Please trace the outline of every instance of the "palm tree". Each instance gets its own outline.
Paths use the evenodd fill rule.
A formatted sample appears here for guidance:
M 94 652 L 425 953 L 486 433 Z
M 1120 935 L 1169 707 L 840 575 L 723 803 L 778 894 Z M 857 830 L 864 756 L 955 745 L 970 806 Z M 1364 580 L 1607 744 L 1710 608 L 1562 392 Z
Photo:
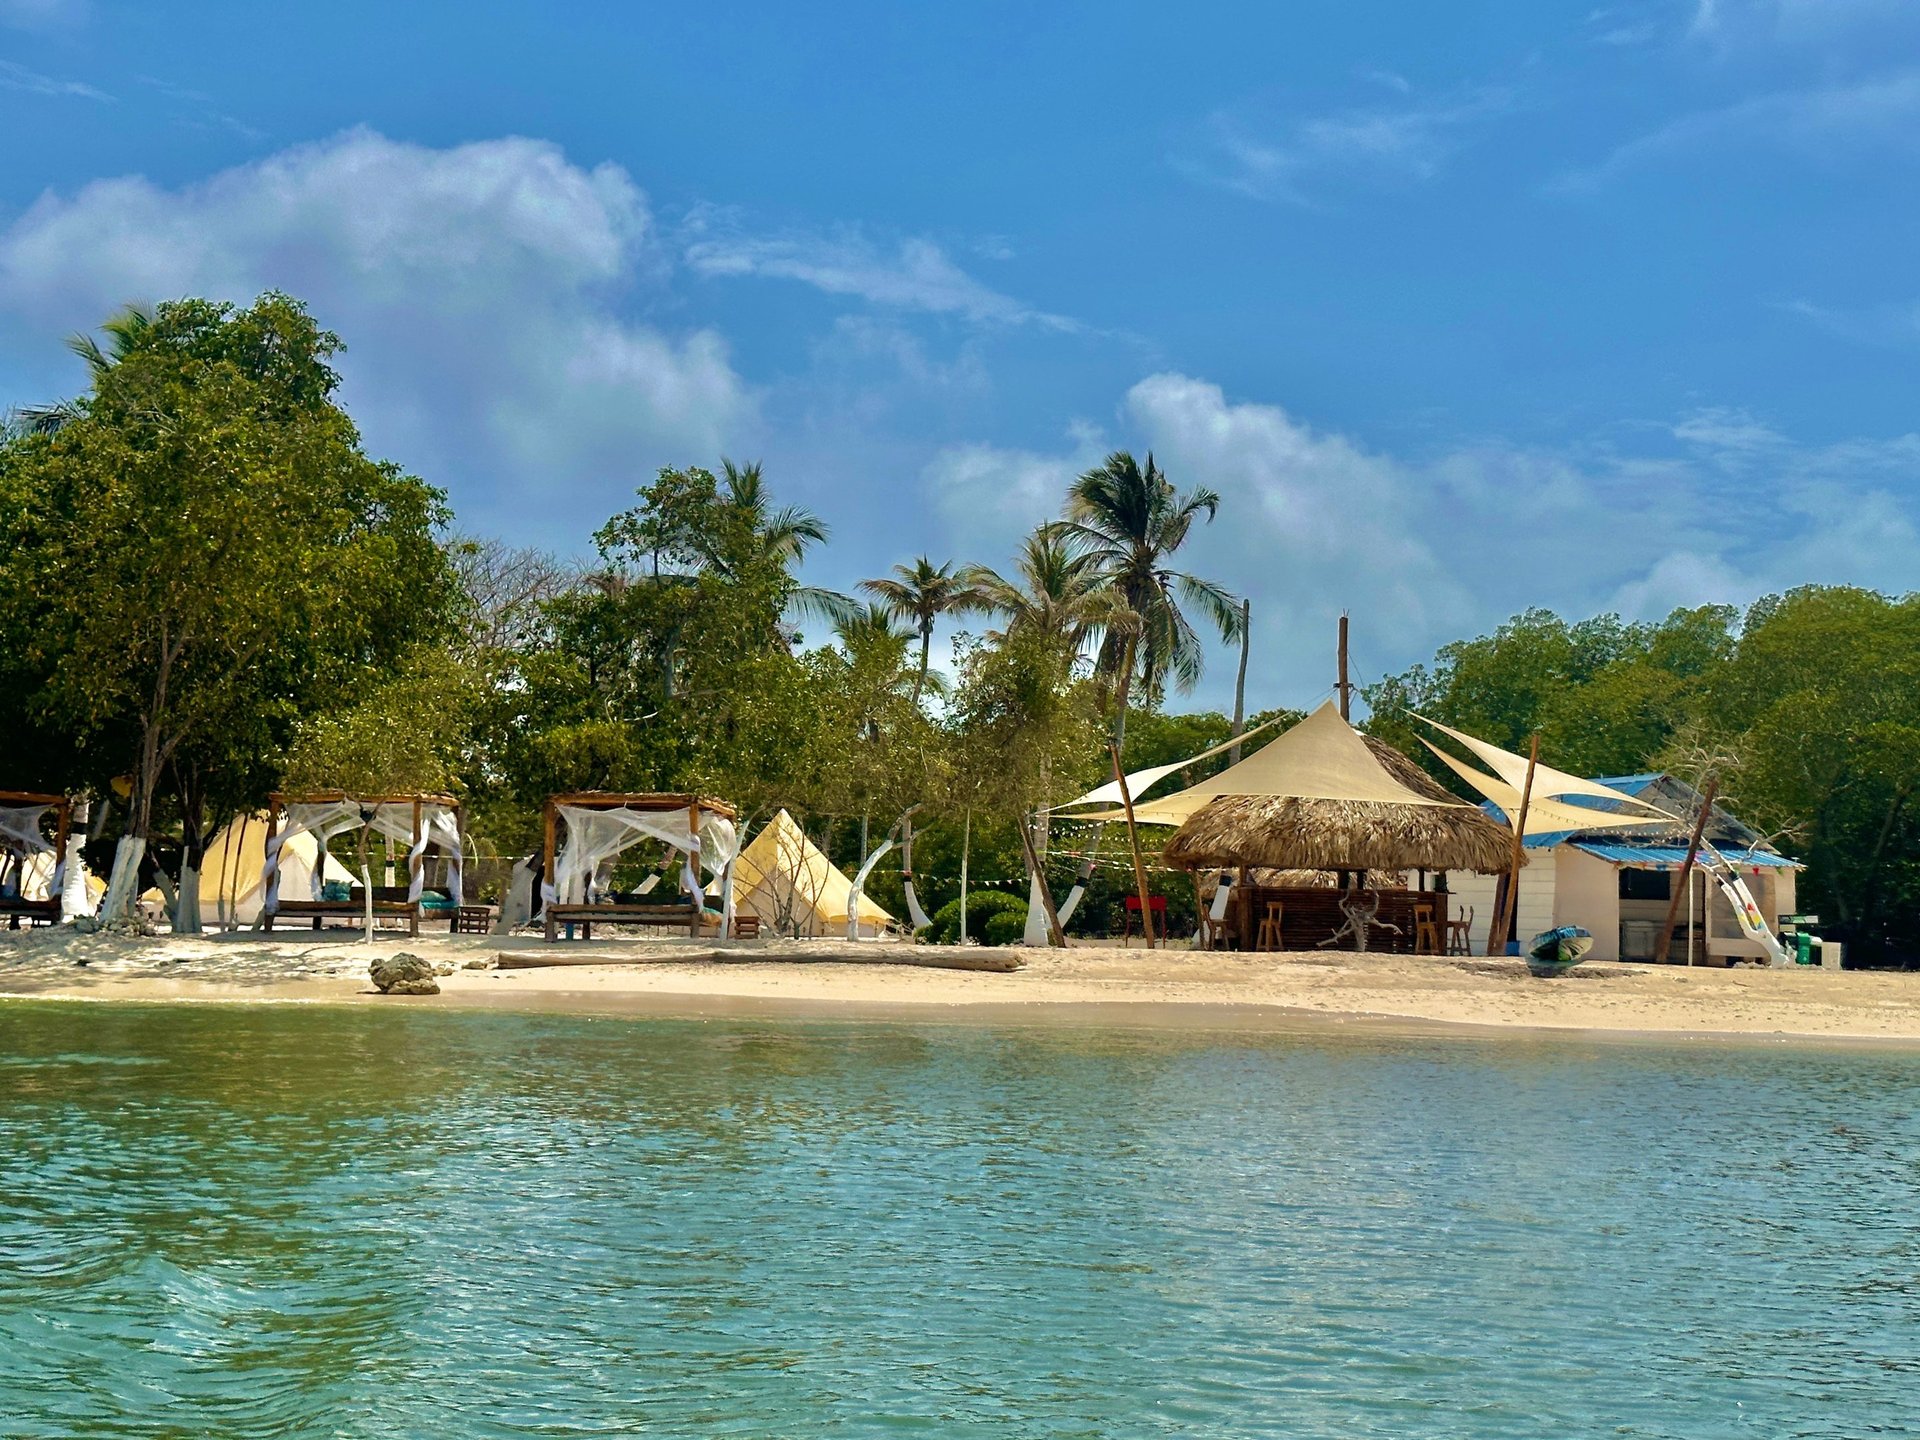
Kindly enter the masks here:
M 773 510 L 759 461 L 742 466 L 722 457 L 723 500 L 750 528 L 760 550 L 781 560 L 790 570 L 798 565 L 810 547 L 827 542 L 830 532 L 825 522 L 812 512 L 793 505 Z M 788 601 L 798 613 L 819 617 L 835 625 L 859 615 L 859 605 L 848 596 L 819 586 L 796 586 Z M 716 555 L 707 555 L 708 563 L 725 568 Z
M 1179 494 L 1148 455 L 1144 469 L 1127 451 L 1116 451 L 1099 467 L 1085 473 L 1070 487 L 1064 519 L 1054 527 L 1059 536 L 1084 548 L 1090 566 L 1137 620 L 1131 627 L 1106 630 L 1098 666 L 1114 683 L 1115 743 L 1123 741 L 1130 689 L 1136 673 L 1149 689 L 1167 675 L 1183 693 L 1197 683 L 1204 663 L 1204 646 L 1180 604 L 1192 605 L 1216 626 L 1224 640 L 1237 640 L 1242 622 L 1238 599 L 1216 583 L 1170 568 L 1167 561 L 1184 544 L 1196 517 L 1214 518 L 1220 496 L 1204 486 Z
M 875 598 L 896 615 L 913 623 L 920 638 L 920 657 L 913 699 L 918 703 L 926 687 L 930 662 L 930 644 L 936 620 L 942 615 L 978 612 L 986 608 L 986 598 L 970 570 L 955 571 L 950 562 L 936 566 L 923 554 L 911 566 L 896 564 L 890 576 L 862 581 L 858 588 Z
M 67 348 L 87 363 L 95 389 L 110 369 L 138 348 L 153 323 L 153 311 L 144 305 L 129 304 L 101 325 L 108 342 L 104 348 L 92 334 L 78 333 L 66 340 Z M 49 434 L 56 433 L 79 418 L 81 411 L 76 401 L 62 401 L 47 405 L 24 407 L 18 412 L 21 425 L 30 433 Z
M 857 608 L 833 624 L 834 633 L 842 648 L 850 655 L 881 645 L 898 645 L 903 647 L 914 639 L 914 631 L 898 629 L 898 615 L 887 605 L 870 602 Z
M 966 573 L 982 593 L 984 608 L 1007 617 L 1004 631 L 988 631 L 988 638 L 1000 643 L 1017 636 L 1033 635 L 1077 657 L 1088 642 L 1127 628 L 1132 617 L 1119 593 L 1105 585 L 1092 553 L 1058 531 L 1055 526 L 1042 526 L 1026 538 L 1015 563 L 1016 577 L 1010 580 L 988 567 L 975 567 Z

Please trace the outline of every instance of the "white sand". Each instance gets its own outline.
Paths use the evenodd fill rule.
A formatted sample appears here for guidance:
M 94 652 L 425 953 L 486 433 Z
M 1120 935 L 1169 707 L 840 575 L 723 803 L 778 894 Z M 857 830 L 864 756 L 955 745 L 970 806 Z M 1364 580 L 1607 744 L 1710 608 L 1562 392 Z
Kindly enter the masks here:
M 347 931 L 138 940 L 43 930 L 0 933 L 0 996 L 111 1000 L 290 1001 L 495 1007 L 665 1014 L 762 1013 L 1133 1024 L 1224 1024 L 1284 1028 L 1312 1024 L 1525 1028 L 1621 1035 L 1774 1037 L 1920 1044 L 1920 974 L 1585 964 L 1559 980 L 1535 980 L 1518 961 L 1332 953 L 1242 954 L 1101 947 L 1024 951 L 1027 967 L 1007 975 L 888 963 L 906 947 L 838 942 L 747 943 L 718 950 L 711 942 L 602 940 L 547 946 L 534 937 L 381 936 L 371 947 Z M 591 959 L 597 963 L 538 969 L 455 970 L 434 997 L 380 997 L 365 978 L 368 959 L 402 950 L 457 964 L 499 955 Z M 923 961 L 942 952 L 919 946 L 910 952 Z

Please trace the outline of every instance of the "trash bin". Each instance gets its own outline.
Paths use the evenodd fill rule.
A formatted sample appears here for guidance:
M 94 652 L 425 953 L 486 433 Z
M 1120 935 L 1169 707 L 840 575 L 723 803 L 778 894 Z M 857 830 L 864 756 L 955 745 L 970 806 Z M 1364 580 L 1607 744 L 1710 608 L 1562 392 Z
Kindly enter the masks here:
M 1814 957 L 1815 939 L 1809 932 L 1798 931 L 1791 937 L 1795 947 L 1795 958 L 1798 965 L 1809 966 L 1818 963 Z

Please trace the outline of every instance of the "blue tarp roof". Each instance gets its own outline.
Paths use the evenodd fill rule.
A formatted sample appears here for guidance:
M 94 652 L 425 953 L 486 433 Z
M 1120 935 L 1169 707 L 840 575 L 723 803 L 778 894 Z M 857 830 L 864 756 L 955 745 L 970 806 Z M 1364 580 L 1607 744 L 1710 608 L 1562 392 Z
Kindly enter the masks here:
M 1678 868 L 1685 863 L 1687 852 L 1686 846 L 1652 845 L 1595 841 L 1575 841 L 1573 846 L 1615 864 L 1653 868 Z M 1722 849 L 1719 854 L 1734 868 L 1803 868 L 1797 862 L 1769 852 Z M 1702 857 L 1711 859 L 1703 849 Z

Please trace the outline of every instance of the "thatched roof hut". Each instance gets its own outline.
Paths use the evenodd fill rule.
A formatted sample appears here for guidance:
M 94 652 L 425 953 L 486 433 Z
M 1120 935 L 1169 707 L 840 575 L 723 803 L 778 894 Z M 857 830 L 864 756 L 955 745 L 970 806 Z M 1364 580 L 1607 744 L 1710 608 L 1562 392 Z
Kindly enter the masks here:
M 1455 798 L 1403 754 L 1373 737 L 1360 737 L 1383 771 L 1427 803 L 1312 798 L 1286 795 L 1218 795 L 1188 817 L 1165 847 L 1166 863 L 1182 868 L 1250 866 L 1287 870 L 1468 870 L 1491 874 L 1505 871 L 1514 863 L 1512 834 L 1477 807 Z

